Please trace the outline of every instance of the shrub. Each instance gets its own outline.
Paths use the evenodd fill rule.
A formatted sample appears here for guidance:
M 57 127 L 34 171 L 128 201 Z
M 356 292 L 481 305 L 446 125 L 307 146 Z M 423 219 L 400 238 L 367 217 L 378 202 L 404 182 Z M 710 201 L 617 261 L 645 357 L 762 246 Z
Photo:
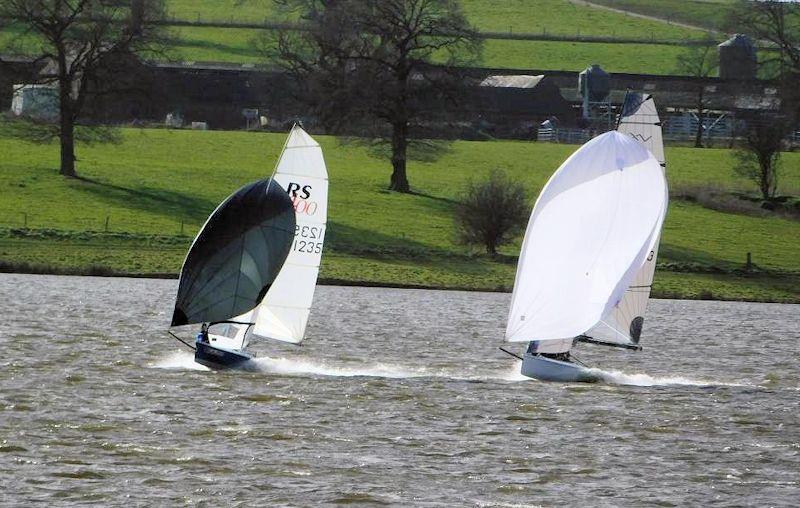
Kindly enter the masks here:
M 523 230 L 530 210 L 527 201 L 525 189 L 520 183 L 511 181 L 503 171 L 495 169 L 491 172 L 488 179 L 482 182 L 470 182 L 465 191 L 456 210 L 455 222 L 458 239 L 462 244 L 483 246 L 492 257 L 497 256 L 497 247 L 509 242 Z

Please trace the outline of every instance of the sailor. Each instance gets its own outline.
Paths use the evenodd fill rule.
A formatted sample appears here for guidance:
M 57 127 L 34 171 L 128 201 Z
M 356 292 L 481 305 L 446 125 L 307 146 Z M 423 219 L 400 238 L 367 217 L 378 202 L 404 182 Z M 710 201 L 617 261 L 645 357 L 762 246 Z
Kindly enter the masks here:
M 208 330 L 207 325 L 203 324 L 201 328 L 201 330 L 197 335 L 196 339 L 196 343 L 209 343 Z

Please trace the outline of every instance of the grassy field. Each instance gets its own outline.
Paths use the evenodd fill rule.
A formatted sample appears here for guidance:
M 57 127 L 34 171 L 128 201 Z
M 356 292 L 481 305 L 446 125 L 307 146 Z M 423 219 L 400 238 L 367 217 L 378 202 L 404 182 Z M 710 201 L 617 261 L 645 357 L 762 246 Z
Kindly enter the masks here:
M 469 19 L 482 31 L 566 35 L 625 37 L 678 41 L 703 37 L 703 31 L 689 30 L 662 22 L 646 20 L 589 7 L 575 5 L 566 0 L 511 0 L 500 2 L 488 0 L 464 0 L 462 4 Z M 593 63 L 599 63 L 610 72 L 625 72 L 663 74 L 675 73 L 675 60 L 680 47 L 655 44 L 628 44 L 527 41 L 488 39 L 480 64 L 487 67 L 530 69 L 580 70 Z M 258 51 L 256 42 L 262 31 L 251 29 L 195 27 L 173 27 L 171 31 L 174 44 L 166 58 L 177 61 L 210 61 L 236 63 L 264 63 L 264 58 Z M 207 1 L 169 0 L 168 14 L 176 19 L 186 20 L 259 22 L 280 17 L 271 0 L 233 0 Z M 4 47 L 18 33 L 7 27 L 0 35 L 0 47 Z M 18 51 L 34 51 L 37 46 L 33 40 L 22 41 Z M 682 9 L 681 1 L 671 0 L 676 12 Z
M 482 31 L 521 33 L 542 33 L 564 35 L 583 35 L 664 39 L 676 41 L 702 37 L 703 32 L 681 28 L 670 24 L 636 18 L 589 7 L 577 6 L 565 0 L 512 0 L 501 2 L 485 0 L 466 0 L 461 3 L 469 19 Z M 675 72 L 675 59 L 681 48 L 656 44 L 616 44 L 502 40 L 491 39 L 486 41 L 482 64 L 487 67 L 531 69 L 581 70 L 591 63 L 600 63 L 611 72 L 670 74 Z M 171 57 L 177 60 L 258 63 L 264 60 L 254 43 L 259 37 L 258 29 L 174 28 L 175 44 Z M 189 2 L 185 0 L 172 0 L 169 4 L 171 16 L 188 20 L 262 21 L 266 18 L 276 19 L 279 15 L 269 1 Z
M 652 37 L 675 40 L 702 36 L 703 32 L 683 28 L 661 22 L 641 19 L 589 7 L 576 5 L 566 0 L 461 0 L 461 4 L 468 19 L 478 30 L 492 32 L 537 33 L 543 32 L 566 35 L 578 34 L 603 36 Z M 176 19 L 195 21 L 200 20 L 257 22 L 280 19 L 297 19 L 295 14 L 278 11 L 271 0 L 167 0 L 168 15 Z M 673 10 L 681 11 L 684 3 L 679 0 L 664 0 L 672 4 Z
M 216 204 L 240 185 L 270 173 L 284 139 L 283 134 L 126 129 L 123 144 L 78 148 L 79 172 L 85 179 L 66 181 L 56 174 L 57 146 L 34 146 L 0 137 L 0 263 L 11 269 L 26 262 L 28 271 L 47 270 L 164 274 L 177 272 L 193 235 Z M 400 195 L 385 191 L 389 171 L 387 163 L 370 158 L 361 147 L 339 144 L 335 138 L 320 136 L 331 176 L 330 221 L 322 278 L 333 281 L 505 290 L 512 286 L 519 243 L 503 248 L 501 258 L 495 262 L 476 250 L 465 249 L 454 242 L 452 216 L 455 201 L 469 178 L 481 178 L 493 168 L 501 168 L 526 185 L 532 199 L 552 172 L 575 147 L 525 142 L 455 142 L 447 155 L 435 163 L 411 163 L 409 173 L 415 195 Z M 784 301 L 800 301 L 800 222 L 716 212 L 688 202 L 672 200 L 665 227 L 655 292 L 660 295 Z M 717 185 L 733 189 L 749 189 L 749 183 L 731 176 L 729 151 L 713 149 L 668 148 L 670 186 Z M 800 154 L 787 154 L 781 193 L 800 194 Z M 747 251 L 763 272 L 741 274 Z
M 714 30 L 721 29 L 725 24 L 727 15 L 736 4 L 736 0 L 682 0 L 678 9 L 675 0 L 592 0 L 593 3 L 605 5 L 613 8 L 656 17 L 675 22 L 684 23 Z

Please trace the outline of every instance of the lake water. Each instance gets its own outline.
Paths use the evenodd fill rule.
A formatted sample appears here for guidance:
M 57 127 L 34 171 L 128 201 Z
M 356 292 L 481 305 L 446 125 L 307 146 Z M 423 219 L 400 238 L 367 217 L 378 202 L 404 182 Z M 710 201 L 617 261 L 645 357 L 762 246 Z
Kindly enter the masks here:
M 797 505 L 800 495 L 800 374 L 798 363 L 800 305 L 675 301 L 652 301 L 639 354 L 585 345 L 575 352 L 583 361 L 604 369 L 605 384 L 549 384 L 520 377 L 518 362 L 499 351 L 510 295 L 502 294 L 320 286 L 304 346 L 257 344 L 261 357 L 250 372 L 213 372 L 194 364 L 189 350 L 166 335 L 177 281 L 18 275 L 0 275 L 2 322 L 0 329 L 0 503 L 4 505 L 57 504 L 226 506 L 344 504 L 520 506 L 539 505 L 608 506 L 631 505 Z

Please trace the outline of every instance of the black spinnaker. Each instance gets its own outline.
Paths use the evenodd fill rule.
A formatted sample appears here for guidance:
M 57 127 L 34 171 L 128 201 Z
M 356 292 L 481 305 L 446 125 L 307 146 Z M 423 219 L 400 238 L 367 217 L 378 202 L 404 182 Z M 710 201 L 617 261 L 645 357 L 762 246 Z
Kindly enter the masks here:
M 268 179 L 245 185 L 221 203 L 211 215 L 193 243 L 182 266 L 178 291 L 171 326 L 225 321 L 249 311 L 259 304 L 271 286 L 288 256 L 295 233 L 295 213 L 290 196 L 278 183 Z

